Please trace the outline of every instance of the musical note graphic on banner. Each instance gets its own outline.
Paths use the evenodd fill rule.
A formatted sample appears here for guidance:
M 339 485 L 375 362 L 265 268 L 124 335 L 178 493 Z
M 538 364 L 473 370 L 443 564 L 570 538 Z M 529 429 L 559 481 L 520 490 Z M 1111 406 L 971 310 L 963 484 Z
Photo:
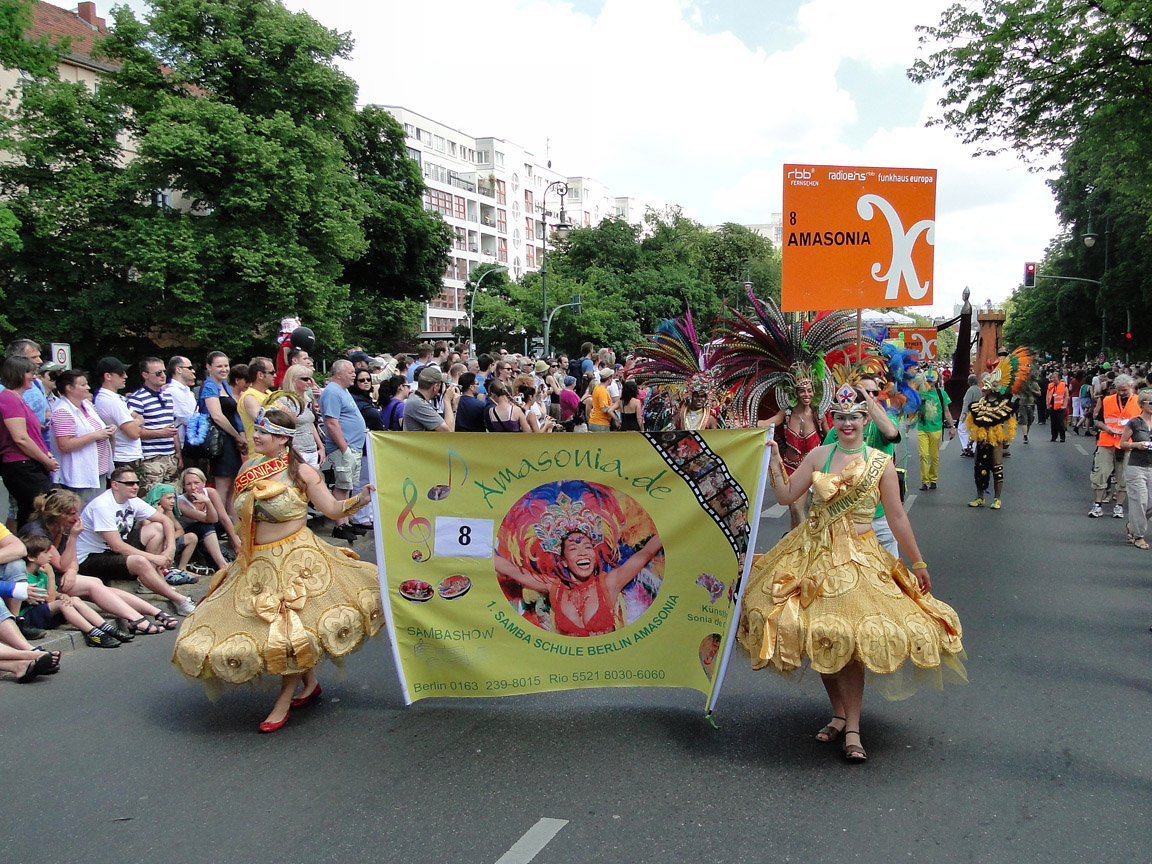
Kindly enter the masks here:
M 467 480 L 468 472 L 468 465 L 456 451 L 450 449 L 448 452 L 448 483 L 431 487 L 426 496 L 431 500 L 438 501 L 446 499 L 449 495 L 453 487 L 452 473 L 453 469 L 452 463 L 455 458 L 463 468 L 464 472 L 464 477 L 459 480 L 461 485 Z
M 432 526 L 429 520 L 415 515 L 413 511 L 418 499 L 418 491 L 416 485 L 410 478 L 406 478 L 403 485 L 403 494 L 405 505 L 397 520 L 397 531 L 405 541 L 423 549 L 418 548 L 412 552 L 412 560 L 422 563 L 431 559 L 432 551 L 429 541 L 432 537 Z

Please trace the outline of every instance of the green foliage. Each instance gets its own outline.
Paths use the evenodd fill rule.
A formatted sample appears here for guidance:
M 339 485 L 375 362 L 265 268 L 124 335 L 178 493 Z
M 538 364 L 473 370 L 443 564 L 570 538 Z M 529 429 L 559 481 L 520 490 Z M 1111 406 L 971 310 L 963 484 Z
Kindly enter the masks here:
M 218 348 L 240 356 L 268 351 L 281 316 L 295 313 L 316 332 L 323 352 L 353 341 L 371 345 L 419 328 L 419 302 L 439 290 L 450 235 L 440 219 L 422 210 L 423 183 L 404 146 L 403 130 L 377 108 L 355 109 L 356 85 L 336 64 L 350 55 L 351 40 L 272 0 L 155 0 L 143 21 L 124 6 L 114 9 L 115 25 L 97 50 L 118 69 L 101 80 L 97 93 L 48 75 L 25 83 L 1 144 L 16 157 L 0 165 L 0 192 L 6 196 L 18 242 L 0 242 L 9 324 L 36 338 L 97 338 L 84 346 L 93 352 L 149 350 L 148 345 L 183 346 L 188 353 Z
M 58 62 L 67 50 L 69 39 L 59 39 L 55 45 L 45 35 L 34 39 L 26 38 L 24 34 L 31 24 L 36 0 L 0 0 L 0 66 L 21 71 L 34 78 L 53 75 Z
M 1102 320 L 1106 348 L 1152 349 L 1152 293 L 1146 278 L 1152 259 L 1152 117 L 1146 109 L 1152 90 L 1152 20 L 1146 0 L 988 0 L 950 6 L 937 26 L 923 28 L 922 43 L 936 49 L 908 71 L 913 81 L 943 83 L 942 116 L 937 119 L 985 154 L 1011 147 L 1029 161 L 1058 155 L 1059 176 L 1050 182 L 1064 231 L 1049 244 L 1035 288 L 1018 288 L 1005 332 L 1013 344 L 1031 344 L 1058 357 L 1065 341 L 1071 357 L 1094 356 L 1100 349 Z M 1081 239 L 1091 226 L 1101 240 L 1088 250 Z M 1134 338 L 1129 346 L 1121 339 L 1130 313 Z

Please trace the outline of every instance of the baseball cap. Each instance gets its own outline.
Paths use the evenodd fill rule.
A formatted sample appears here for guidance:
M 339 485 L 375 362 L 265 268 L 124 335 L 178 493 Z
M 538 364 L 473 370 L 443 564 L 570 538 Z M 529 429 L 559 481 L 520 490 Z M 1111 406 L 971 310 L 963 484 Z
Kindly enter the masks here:
M 64 371 L 65 367 L 61 363 L 54 361 L 49 361 L 41 364 L 38 368 L 38 374 L 42 374 L 50 372 L 57 372 Z
M 446 379 L 442 371 L 437 365 L 426 365 L 420 369 L 417 377 L 420 385 L 441 383 Z
M 99 361 L 96 367 L 97 380 L 102 380 L 102 375 L 111 373 L 119 375 L 127 373 L 127 368 L 119 359 L 112 357 L 105 357 Z
M 615 370 L 610 368 L 604 368 L 599 371 L 599 376 L 601 380 L 606 380 L 616 374 Z

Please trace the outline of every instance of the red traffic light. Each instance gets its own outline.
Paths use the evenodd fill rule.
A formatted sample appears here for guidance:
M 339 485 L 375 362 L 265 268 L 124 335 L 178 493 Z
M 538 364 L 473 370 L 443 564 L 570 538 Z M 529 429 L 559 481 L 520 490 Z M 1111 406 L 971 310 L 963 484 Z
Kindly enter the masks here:
M 1131 340 L 1132 338 L 1132 333 L 1130 332 L 1126 332 L 1125 335 L 1126 340 Z
M 1025 287 L 1034 287 L 1036 278 L 1037 264 L 1034 262 L 1026 262 L 1024 269 L 1024 278 L 1023 282 Z
M 1035 263 L 1030 262 L 1025 264 L 1025 268 L 1027 273 L 1034 273 L 1036 269 Z

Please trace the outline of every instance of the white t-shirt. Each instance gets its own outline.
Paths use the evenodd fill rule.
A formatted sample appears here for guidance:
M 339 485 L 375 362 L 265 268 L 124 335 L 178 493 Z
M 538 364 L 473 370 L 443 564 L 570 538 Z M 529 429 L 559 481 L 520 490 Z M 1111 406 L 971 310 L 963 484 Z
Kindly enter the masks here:
M 136 461 L 143 458 L 142 440 L 129 438 L 120 428 L 122 424 L 134 421 L 124 397 L 102 386 L 95 395 L 94 404 L 98 414 L 105 423 L 116 427 L 113 443 L 113 461 L 119 463 Z
M 136 496 L 121 504 L 116 502 L 113 492 L 110 488 L 92 500 L 81 512 L 82 530 L 77 539 L 76 550 L 78 562 L 82 562 L 91 554 L 110 551 L 106 542 L 99 532 L 115 531 L 125 541 L 135 525 L 150 518 L 157 510 Z

